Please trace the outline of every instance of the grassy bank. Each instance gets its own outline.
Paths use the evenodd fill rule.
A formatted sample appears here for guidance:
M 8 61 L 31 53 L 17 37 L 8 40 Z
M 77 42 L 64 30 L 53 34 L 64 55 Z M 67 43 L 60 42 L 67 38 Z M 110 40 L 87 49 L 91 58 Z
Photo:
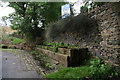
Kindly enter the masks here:
M 73 68 L 71 67 L 62 69 L 56 72 L 49 74 L 46 75 L 45 78 L 49 78 L 50 80 L 54 79 L 52 80 L 58 80 L 56 79 L 62 80 L 66 80 L 68 78 L 71 80 L 87 80 L 85 79 L 90 80 L 107 80 L 105 79 L 112 80 L 118 80 L 118 78 L 120 75 L 115 71 L 114 67 L 108 64 L 104 63 L 101 59 L 97 58 L 93 58 L 95 59 L 92 59 L 89 61 L 88 62 L 86 65 L 78 67 L 73 67 Z

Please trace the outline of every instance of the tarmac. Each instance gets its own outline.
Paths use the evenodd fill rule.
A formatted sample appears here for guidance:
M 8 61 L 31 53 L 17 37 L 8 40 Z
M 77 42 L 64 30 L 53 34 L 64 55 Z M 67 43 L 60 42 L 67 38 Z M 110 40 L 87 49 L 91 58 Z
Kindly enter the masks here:
M 22 62 L 20 58 L 20 57 L 14 54 L 7 52 L 5 52 L 1 51 L 0 54 L 0 56 L 3 56 L 1 57 L 0 58 L 2 60 L 2 64 L 1 62 L 2 66 L 0 66 L 0 70 L 3 70 L 1 71 L 0 72 L 3 72 L 1 73 L 2 77 L 3 78 L 41 78 L 41 76 L 36 72 L 36 68 L 35 70 L 33 66 L 29 66 L 31 65 L 26 63 L 25 64 L 26 60 L 22 59 Z M 29 67 L 30 68 L 27 67 L 28 65 Z

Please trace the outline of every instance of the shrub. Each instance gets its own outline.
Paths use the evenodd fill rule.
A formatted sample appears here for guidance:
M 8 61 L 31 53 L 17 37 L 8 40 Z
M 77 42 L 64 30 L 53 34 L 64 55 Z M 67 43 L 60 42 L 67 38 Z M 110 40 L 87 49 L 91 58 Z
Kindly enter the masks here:
M 101 59 L 97 58 L 90 61 L 90 74 L 91 74 L 93 79 L 101 80 L 106 79 L 110 77 L 113 77 L 118 75 L 116 71 L 115 73 L 115 71 L 114 67 L 113 67 L 110 65 L 104 63 Z
M 77 34 L 82 35 L 86 35 L 94 33 L 98 33 L 97 26 L 96 28 L 97 25 L 96 20 L 90 18 L 86 15 L 85 15 L 82 13 L 77 16 L 74 16 L 73 18 L 73 16 L 63 19 L 60 20 L 49 24 L 47 27 L 48 27 L 46 30 L 46 39 L 48 40 L 51 39 L 49 40 L 54 40 L 59 37 L 67 33 Z
M 21 44 L 19 43 L 23 42 L 23 40 L 18 38 L 13 38 L 11 42 L 13 44 Z

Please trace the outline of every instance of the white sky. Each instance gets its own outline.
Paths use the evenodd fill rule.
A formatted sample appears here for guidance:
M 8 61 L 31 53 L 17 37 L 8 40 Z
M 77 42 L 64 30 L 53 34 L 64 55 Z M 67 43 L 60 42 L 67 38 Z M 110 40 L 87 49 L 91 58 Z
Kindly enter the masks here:
M 10 7 L 6 6 L 10 3 L 6 2 L 7 3 L 0 2 L 0 25 L 5 25 L 5 23 L 1 20 L 3 16 L 8 16 L 9 14 L 14 12 L 14 9 Z M 10 23 L 8 20 L 7 22 L 8 26 Z M 1 4 L 2 4 L 2 5 L 1 6 Z

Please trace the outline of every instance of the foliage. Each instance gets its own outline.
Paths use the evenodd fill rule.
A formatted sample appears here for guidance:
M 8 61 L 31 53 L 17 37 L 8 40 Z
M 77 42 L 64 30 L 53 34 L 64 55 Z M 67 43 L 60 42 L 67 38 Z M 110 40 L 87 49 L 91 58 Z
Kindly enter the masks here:
M 111 77 L 115 78 L 113 77 L 118 77 L 118 73 L 114 71 L 116 70 L 111 66 L 105 63 L 100 59 L 98 58 L 93 58 L 95 59 L 91 59 L 89 62 L 89 67 L 88 65 L 84 66 L 71 68 L 72 67 L 62 69 L 56 72 L 49 74 L 48 74 L 44 77 L 52 79 L 53 78 L 54 80 L 59 78 L 60 80 L 64 80 L 65 78 L 82 80 L 86 78 L 86 79 L 95 80 L 103 80 L 110 79 Z
M 5 16 L 3 16 L 1 20 L 3 21 L 6 26 L 7 26 L 7 17 Z
M 39 13 L 37 11 L 40 9 L 36 7 L 38 7 L 38 4 L 36 3 L 20 2 L 10 2 L 9 6 L 15 9 L 16 12 L 12 14 L 10 14 L 10 20 L 12 24 L 11 27 L 14 29 L 20 30 L 23 34 L 24 33 L 27 39 L 33 40 L 38 36 L 40 36 L 40 34 L 36 34 L 40 31 L 42 30 L 38 27 L 40 18 Z
M 72 37 L 72 34 L 76 34 L 83 35 L 92 34 L 94 32 L 95 33 L 99 32 L 96 26 L 97 26 L 96 20 L 92 19 L 91 19 L 84 14 L 82 13 L 77 16 L 74 16 L 73 18 L 73 16 L 60 20 L 49 24 L 47 29 L 46 30 L 46 38 L 49 40 L 54 40 L 60 37 L 64 36 L 68 34 L 71 34 Z
M 42 44 L 46 46 L 41 46 L 41 45 L 37 47 L 41 47 L 41 48 L 50 50 L 54 52 L 58 52 L 58 48 L 79 48 L 77 46 L 69 44 L 66 44 L 62 42 L 56 43 L 50 42 L 52 43 L 48 42 L 50 43 L 45 42 Z
M 116 70 L 110 65 L 105 64 L 101 59 L 97 58 L 95 59 L 90 61 L 90 65 L 91 63 L 90 68 L 90 74 L 91 74 L 94 76 L 91 78 L 95 79 L 100 80 L 108 78 L 111 76 L 113 77 L 118 75 L 118 73 L 114 71 Z
M 75 47 L 75 45 L 63 43 L 63 42 L 56 43 L 52 42 L 46 43 L 48 42 L 44 42 L 43 45 L 49 46 L 62 47 Z
M 11 41 L 12 39 L 11 43 L 16 45 L 21 43 L 22 41 L 23 43 L 23 39 L 17 38 L 12 38 Z
M 45 19 L 45 22 L 44 22 L 46 25 L 51 22 L 53 22 L 61 18 L 61 5 L 63 5 L 67 3 L 68 2 L 49 2 L 45 3 L 42 7 L 43 7 L 41 11 L 42 11 L 42 14 Z
M 33 40 L 33 42 L 36 38 L 41 36 L 43 31 L 43 29 L 47 23 L 48 24 L 50 22 L 57 20 L 60 18 L 60 8 L 62 4 L 66 4 L 63 2 L 59 3 L 43 2 L 31 2 L 33 3 L 29 2 L 8 2 L 10 3 L 9 6 L 15 9 L 15 13 L 10 14 L 9 17 L 10 20 L 12 24 L 11 27 L 14 29 L 20 30 L 21 32 L 25 34 L 25 35 L 28 40 Z
M 4 32 L 2 27 L 1 26 L 0 31 L 1 37 L 0 38 L 2 41 L 6 41 L 13 44 L 18 44 L 24 41 L 23 39 L 17 38 L 12 36 L 12 34 L 8 34 Z
M 34 57 L 35 59 L 39 61 L 41 66 L 48 70 L 52 69 L 51 68 L 51 65 L 49 61 L 49 57 L 44 54 L 40 53 L 37 51 L 32 51 L 31 53 Z
M 82 6 L 80 10 L 81 10 L 81 13 L 85 13 L 88 12 L 88 7 L 86 6 Z
M 58 47 L 52 46 L 54 47 L 51 47 L 53 52 L 58 52 Z

